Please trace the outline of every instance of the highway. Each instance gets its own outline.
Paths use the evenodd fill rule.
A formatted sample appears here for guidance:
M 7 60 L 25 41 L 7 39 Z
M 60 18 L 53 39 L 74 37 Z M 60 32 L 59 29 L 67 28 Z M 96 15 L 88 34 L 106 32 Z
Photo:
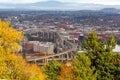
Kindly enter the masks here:
M 56 57 L 57 56 L 61 56 L 61 55 L 69 53 L 73 51 L 75 51 L 77 50 L 73 48 L 73 49 L 68 50 L 61 53 L 53 54 L 55 55 L 46 56 L 47 59 Z M 43 57 L 29 57 L 31 58 L 27 58 L 28 63 L 30 61 L 44 60 L 43 59 L 45 58 Z
M 77 45 L 74 44 L 63 38 L 58 31 L 56 31 L 57 35 L 58 33 L 59 41 L 62 41 L 59 43 L 63 44 L 63 40 L 66 44 L 62 45 L 65 47 L 67 47 L 71 46 L 70 49 L 64 51 L 56 54 L 47 56 L 45 57 L 46 56 L 39 57 L 35 56 L 37 57 L 26 57 L 26 60 L 29 62 L 37 62 L 38 65 L 40 64 L 44 64 L 42 63 L 38 63 L 40 60 L 44 60 L 46 58 L 48 60 L 52 60 L 50 59 L 54 58 L 57 60 L 66 60 L 66 59 L 70 60 L 72 58 L 68 57 L 67 58 L 65 57 L 64 56 L 64 55 L 68 55 L 66 56 L 71 55 L 72 57 L 73 51 L 75 53 L 77 49 Z M 31 33 L 35 31 L 41 31 L 41 29 L 37 28 L 39 29 L 35 28 L 31 28 L 31 29 L 24 30 L 23 32 L 30 32 Z M 32 31 L 32 32 L 29 31 L 33 30 Z M 58 58 L 55 58 L 56 56 Z M 63 57 L 61 57 L 62 55 Z

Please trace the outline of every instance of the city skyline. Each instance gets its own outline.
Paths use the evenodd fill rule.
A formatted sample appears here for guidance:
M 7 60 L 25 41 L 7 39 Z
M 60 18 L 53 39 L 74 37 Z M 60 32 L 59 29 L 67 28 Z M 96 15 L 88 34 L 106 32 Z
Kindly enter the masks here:
M 54 1 L 65 2 L 69 2 L 72 3 L 70 2 L 75 3 L 91 3 L 98 4 L 111 5 L 120 5 L 120 0 L 80 0 L 82 1 L 78 0 L 0 0 L 0 3 L 12 3 L 10 4 L 14 3 L 13 4 L 26 3 L 34 3 L 39 2 L 50 1 Z

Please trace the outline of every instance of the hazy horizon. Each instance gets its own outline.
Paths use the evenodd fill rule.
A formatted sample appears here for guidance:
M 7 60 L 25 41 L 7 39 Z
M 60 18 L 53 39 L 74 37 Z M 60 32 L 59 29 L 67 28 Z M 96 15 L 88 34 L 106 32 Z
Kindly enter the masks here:
M 120 9 L 120 1 L 118 0 L 113 0 L 115 1 L 111 0 L 112 1 L 104 0 L 85 0 L 81 1 L 77 0 L 72 1 L 70 0 L 19 0 L 21 1 L 17 0 L 12 1 L 14 0 L 4 0 L 2 1 L 0 0 L 0 9 L 7 9 L 22 10 L 100 10 L 104 8 L 113 8 Z
M 80 0 L 82 1 L 78 0 L 13 0 L 15 1 L 11 0 L 0 0 L 0 3 L 7 3 L 11 4 L 14 3 L 12 4 L 26 3 L 33 3 L 47 1 L 55 1 L 64 2 L 77 3 L 92 3 L 97 4 L 110 5 L 120 5 L 120 0 Z

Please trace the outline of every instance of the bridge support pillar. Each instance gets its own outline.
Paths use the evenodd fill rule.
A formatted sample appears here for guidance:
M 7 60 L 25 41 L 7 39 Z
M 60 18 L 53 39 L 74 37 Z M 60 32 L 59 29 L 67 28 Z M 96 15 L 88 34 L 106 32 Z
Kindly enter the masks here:
M 36 65 L 36 58 L 34 62 L 35 62 Z
M 64 58 L 64 53 L 62 56 L 61 54 L 61 58 Z M 64 60 L 62 60 L 60 61 L 64 62 Z
M 69 53 L 67 53 L 67 59 L 69 59 Z

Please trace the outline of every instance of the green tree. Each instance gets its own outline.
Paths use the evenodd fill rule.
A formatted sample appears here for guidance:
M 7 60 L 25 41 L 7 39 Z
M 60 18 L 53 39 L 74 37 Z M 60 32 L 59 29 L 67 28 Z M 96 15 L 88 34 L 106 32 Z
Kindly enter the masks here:
M 48 80 L 58 80 L 58 76 L 60 75 L 61 68 L 59 63 L 53 59 L 54 60 L 49 61 L 51 62 L 49 63 L 43 67 L 43 73 L 45 73 L 47 78 L 45 79 Z
M 115 60 L 112 62 L 114 63 L 116 68 L 115 71 L 115 80 L 120 80 L 120 54 L 119 52 L 116 56 L 115 54 Z
M 74 80 L 96 80 L 96 73 L 94 71 L 96 70 L 93 68 L 91 68 L 91 62 L 89 58 L 83 53 L 78 53 L 76 58 L 74 59 L 73 60 L 74 67 L 73 71 L 74 69 L 74 73 L 76 77 L 76 79 Z
M 87 52 L 87 54 L 91 60 L 92 66 L 94 66 L 96 69 L 97 75 L 97 79 L 100 80 L 110 80 L 114 79 L 114 75 L 115 67 L 113 63 L 112 62 L 113 58 L 114 60 L 114 54 L 112 50 L 114 49 L 116 44 L 115 40 L 113 36 L 110 37 L 110 40 L 106 41 L 98 41 L 98 37 L 95 31 L 92 31 L 90 35 L 86 37 L 85 44 L 85 48 Z

